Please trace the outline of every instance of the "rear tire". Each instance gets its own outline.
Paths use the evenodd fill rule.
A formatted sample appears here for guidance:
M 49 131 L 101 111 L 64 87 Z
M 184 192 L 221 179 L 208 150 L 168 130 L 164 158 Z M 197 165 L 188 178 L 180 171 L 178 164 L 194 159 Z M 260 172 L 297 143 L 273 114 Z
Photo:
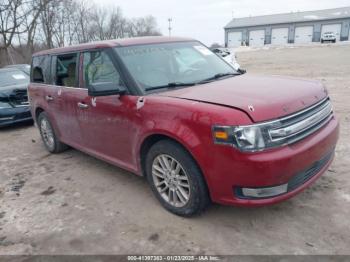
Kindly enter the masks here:
M 161 140 L 152 146 L 148 152 L 146 157 L 145 168 L 147 179 L 154 194 L 165 209 L 177 215 L 187 217 L 199 214 L 204 211 L 210 202 L 207 186 L 200 170 L 192 157 L 182 146 L 171 140 Z
M 45 112 L 41 112 L 38 118 L 38 125 L 43 142 L 47 150 L 51 153 L 59 153 L 64 151 L 69 147 L 62 142 L 61 143 L 57 137 L 52 125 L 49 119 L 47 114 Z

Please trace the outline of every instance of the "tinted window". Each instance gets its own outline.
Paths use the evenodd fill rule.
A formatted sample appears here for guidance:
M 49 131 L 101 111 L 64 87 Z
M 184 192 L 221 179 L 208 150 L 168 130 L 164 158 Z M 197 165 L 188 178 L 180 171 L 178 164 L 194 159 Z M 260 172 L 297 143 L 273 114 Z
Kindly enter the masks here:
M 84 82 L 86 87 L 93 86 L 96 91 L 103 88 L 107 86 L 114 87 L 112 86 L 119 87 L 125 87 L 123 82 L 118 71 L 115 67 L 112 61 L 108 55 L 105 51 L 95 51 L 93 52 L 88 52 L 84 53 L 83 66 L 83 76 Z
M 56 61 L 55 80 L 55 84 L 61 86 L 73 87 L 77 87 L 78 85 L 78 81 L 77 58 L 77 54 L 69 54 L 67 55 L 63 55 L 55 57 Z
M 50 58 L 49 54 L 44 56 L 37 56 L 33 58 L 31 72 L 32 70 L 31 77 L 32 82 L 43 83 L 49 84 L 50 82 Z

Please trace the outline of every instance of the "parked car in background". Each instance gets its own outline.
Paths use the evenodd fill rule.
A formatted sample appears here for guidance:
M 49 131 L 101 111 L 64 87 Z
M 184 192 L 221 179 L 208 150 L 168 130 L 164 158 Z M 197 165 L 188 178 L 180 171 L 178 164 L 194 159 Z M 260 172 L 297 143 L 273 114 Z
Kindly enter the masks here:
M 30 70 L 31 66 L 27 64 L 13 64 L 15 65 L 9 65 L 4 67 L 7 68 L 15 68 L 25 73 L 29 76 L 30 74 Z
M 335 33 L 331 32 L 326 32 L 322 34 L 321 39 L 321 43 L 327 42 L 331 42 L 336 43 L 336 37 Z
M 199 42 L 189 38 L 145 37 L 140 38 L 111 40 L 44 51 L 34 54 L 32 63 L 33 67 L 29 89 L 31 110 L 41 134 L 44 144 L 49 152 L 58 153 L 66 149 L 68 145 L 137 174 L 146 176 L 154 195 L 166 209 L 178 215 L 189 216 L 202 212 L 211 201 L 227 205 L 258 206 L 276 203 L 290 198 L 309 186 L 325 172 L 332 161 L 338 137 L 339 127 L 326 89 L 321 82 L 271 76 L 242 75 Z
M 227 62 L 236 70 L 242 72 L 240 73 L 245 73 L 246 71 L 240 68 L 240 64 L 237 61 L 237 57 L 235 53 L 232 49 L 224 48 L 213 48 L 212 51 L 214 53 L 221 57 Z
M 0 127 L 7 126 L 16 123 L 21 122 L 32 121 L 32 118 L 29 106 L 27 91 L 27 88 L 29 84 L 29 76 L 22 71 L 15 68 L 5 68 L 0 70 Z

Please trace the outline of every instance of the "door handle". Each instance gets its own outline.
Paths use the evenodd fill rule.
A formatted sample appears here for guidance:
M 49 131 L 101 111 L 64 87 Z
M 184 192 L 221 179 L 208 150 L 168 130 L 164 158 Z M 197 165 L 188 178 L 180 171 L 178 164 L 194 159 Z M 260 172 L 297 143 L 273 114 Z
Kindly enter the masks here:
M 54 98 L 52 96 L 48 95 L 46 96 L 45 97 L 46 101 L 48 101 L 49 102 L 54 100 Z
M 86 104 L 81 102 L 78 102 L 77 104 L 79 108 L 84 109 L 86 109 L 90 106 Z

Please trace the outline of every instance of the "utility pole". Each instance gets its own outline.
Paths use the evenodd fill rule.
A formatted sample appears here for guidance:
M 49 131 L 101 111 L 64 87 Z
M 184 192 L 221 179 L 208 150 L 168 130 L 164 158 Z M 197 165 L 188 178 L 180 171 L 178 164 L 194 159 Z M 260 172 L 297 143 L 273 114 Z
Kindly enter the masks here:
M 168 28 L 169 32 L 169 37 L 171 37 L 171 33 L 172 27 L 171 26 L 172 18 L 168 18 L 169 26 Z

